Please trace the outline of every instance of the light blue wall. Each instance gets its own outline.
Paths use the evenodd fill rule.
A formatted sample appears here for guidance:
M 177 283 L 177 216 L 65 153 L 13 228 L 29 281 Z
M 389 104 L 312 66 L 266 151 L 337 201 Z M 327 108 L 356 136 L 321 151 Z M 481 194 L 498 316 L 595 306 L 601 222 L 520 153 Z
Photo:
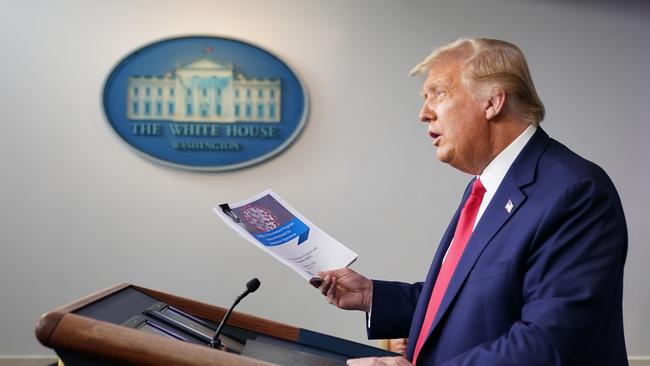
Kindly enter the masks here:
M 0 355 L 50 354 L 33 337 L 33 326 L 41 313 L 117 282 L 130 282 L 220 305 L 228 305 L 248 278 L 259 276 L 262 289 L 241 304 L 240 310 L 294 325 L 360 341 L 365 339 L 362 314 L 335 310 L 295 274 L 238 237 L 210 212 L 215 203 L 237 200 L 270 187 L 360 256 L 354 268 L 369 276 L 410 281 L 422 280 L 437 244 L 469 177 L 437 162 L 424 126 L 417 121 L 420 80 L 407 77 L 408 70 L 435 46 L 465 35 L 481 35 L 514 41 L 526 52 L 538 90 L 549 112 L 543 127 L 552 135 L 607 170 L 620 191 L 629 224 L 630 242 L 625 283 L 625 326 L 630 355 L 650 355 L 650 286 L 647 281 L 650 258 L 648 214 L 648 111 L 650 76 L 650 16 L 647 7 L 630 3 L 580 2 L 495 0 L 395 1 L 359 0 L 297 1 L 0 1 L 0 126 L 0 203 Z M 254 167 L 230 173 L 202 174 L 164 168 L 138 156 L 112 132 L 101 111 L 100 94 L 105 77 L 120 59 L 138 47 L 163 38 L 189 34 L 232 36 L 262 46 L 279 55 L 301 75 L 312 97 L 309 123 L 298 141 L 278 158 Z

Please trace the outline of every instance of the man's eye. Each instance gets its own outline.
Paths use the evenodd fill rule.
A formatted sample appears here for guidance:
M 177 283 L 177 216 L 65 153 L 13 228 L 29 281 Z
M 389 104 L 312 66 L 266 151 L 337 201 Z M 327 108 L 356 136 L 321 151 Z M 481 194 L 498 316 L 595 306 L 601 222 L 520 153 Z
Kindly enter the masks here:
M 435 90 L 434 91 L 434 95 L 439 96 L 444 94 L 444 91 L 441 89 L 437 89 Z

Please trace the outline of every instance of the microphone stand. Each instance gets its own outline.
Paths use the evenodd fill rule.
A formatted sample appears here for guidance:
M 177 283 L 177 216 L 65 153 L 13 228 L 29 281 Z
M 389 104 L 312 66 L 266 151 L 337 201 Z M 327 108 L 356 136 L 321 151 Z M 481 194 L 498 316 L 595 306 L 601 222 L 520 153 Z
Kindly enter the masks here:
M 238 296 L 236 300 L 233 304 L 228 310 L 223 318 L 216 331 L 214 336 L 209 345 L 210 348 L 219 348 L 219 350 L 223 346 L 219 338 L 219 336 L 221 333 L 225 324 L 229 318 L 234 308 L 241 300 L 242 296 Z
M 237 297 L 235 301 L 229 309 L 224 316 L 215 333 L 209 345 L 210 348 L 217 348 L 221 349 L 223 346 L 219 338 L 219 337 L 235 306 L 246 296 L 250 293 L 254 292 L 260 287 L 260 282 L 256 277 L 246 283 L 246 287 Z

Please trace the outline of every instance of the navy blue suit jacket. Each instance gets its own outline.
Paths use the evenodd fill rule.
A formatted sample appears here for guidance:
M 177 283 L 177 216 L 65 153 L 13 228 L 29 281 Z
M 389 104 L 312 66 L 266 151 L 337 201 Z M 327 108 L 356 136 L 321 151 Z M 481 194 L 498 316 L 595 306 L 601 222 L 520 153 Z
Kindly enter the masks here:
M 622 316 L 623 269 L 627 250 L 626 224 L 618 195 L 611 181 L 602 169 L 580 157 L 538 128 L 509 170 L 476 227 L 453 276 L 417 362 L 423 365 L 627 365 Z M 461 209 L 471 187 L 470 182 L 461 203 L 443 237 L 424 283 L 409 284 L 373 280 L 373 299 L 369 339 L 409 337 L 408 358 L 412 358 L 416 339 L 421 328 L 428 301 L 444 255 L 451 241 Z M 505 207 L 509 200 L 515 205 L 509 213 Z

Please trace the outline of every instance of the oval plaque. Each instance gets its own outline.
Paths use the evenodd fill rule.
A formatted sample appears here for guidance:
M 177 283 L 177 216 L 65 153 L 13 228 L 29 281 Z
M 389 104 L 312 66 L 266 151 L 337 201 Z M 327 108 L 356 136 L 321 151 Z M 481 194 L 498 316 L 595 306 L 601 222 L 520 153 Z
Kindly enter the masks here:
M 302 129 L 307 119 L 308 101 L 307 92 L 297 75 L 280 59 L 266 50 L 242 41 L 222 37 L 190 36 L 163 40 L 147 45 L 126 56 L 111 72 L 104 86 L 103 97 L 104 110 L 108 120 L 119 136 L 138 151 L 155 161 L 176 167 L 194 170 L 219 171 L 237 169 L 261 162 L 279 153 L 293 142 Z

